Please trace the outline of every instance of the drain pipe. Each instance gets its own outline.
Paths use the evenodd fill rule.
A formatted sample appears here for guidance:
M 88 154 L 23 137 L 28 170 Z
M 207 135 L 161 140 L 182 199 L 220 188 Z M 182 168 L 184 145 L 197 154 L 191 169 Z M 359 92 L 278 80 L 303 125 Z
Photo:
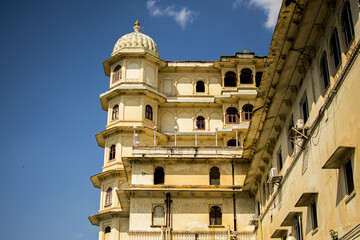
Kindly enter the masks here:
M 172 226 L 170 225 L 171 223 L 170 219 L 171 215 L 170 208 L 171 201 L 170 197 L 170 193 L 166 193 L 166 201 L 165 199 L 166 207 L 166 228 L 168 229 Z
M 234 231 L 237 231 L 237 223 L 236 208 L 236 204 L 235 193 L 233 193 L 233 207 L 234 223 Z M 234 176 L 234 161 L 231 162 L 232 166 L 232 180 L 233 190 L 235 190 L 234 183 L 235 185 Z

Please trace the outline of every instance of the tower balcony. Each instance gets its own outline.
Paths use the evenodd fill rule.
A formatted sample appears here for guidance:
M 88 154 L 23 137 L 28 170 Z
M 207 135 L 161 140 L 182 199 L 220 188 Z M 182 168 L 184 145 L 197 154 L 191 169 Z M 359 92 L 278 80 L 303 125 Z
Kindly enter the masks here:
M 242 147 L 214 146 L 133 146 L 132 153 L 132 157 L 151 158 L 242 158 L 243 149 Z

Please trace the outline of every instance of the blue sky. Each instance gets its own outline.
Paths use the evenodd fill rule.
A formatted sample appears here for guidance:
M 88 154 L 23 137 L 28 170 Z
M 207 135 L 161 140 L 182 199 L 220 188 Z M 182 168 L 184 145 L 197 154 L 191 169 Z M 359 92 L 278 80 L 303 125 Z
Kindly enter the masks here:
M 219 60 L 220 55 L 232 55 L 245 48 L 259 55 L 267 55 L 281 0 L 184 0 L 180 1 L 168 0 L 153 1 L 149 0 L 124 1 L 116 0 L 65 0 L 61 1 L 43 0 L 26 1 L 6 0 L 1 3 L 0 14 L 0 79 L 1 83 L 0 98 L 2 112 L 0 120 L 0 178 L 2 185 L 0 204 L 1 211 L 0 218 L 1 239 L 14 240 L 32 239 L 45 240 L 98 239 L 98 227 L 92 226 L 86 216 L 97 213 L 99 206 L 99 190 L 93 187 L 89 177 L 100 172 L 103 161 L 103 149 L 98 147 L 94 135 L 105 128 L 107 113 L 101 110 L 99 95 L 107 90 L 109 80 L 103 73 L 102 62 L 109 57 L 115 43 L 121 36 L 133 31 L 134 22 L 139 19 L 144 33 L 156 40 L 161 60 Z

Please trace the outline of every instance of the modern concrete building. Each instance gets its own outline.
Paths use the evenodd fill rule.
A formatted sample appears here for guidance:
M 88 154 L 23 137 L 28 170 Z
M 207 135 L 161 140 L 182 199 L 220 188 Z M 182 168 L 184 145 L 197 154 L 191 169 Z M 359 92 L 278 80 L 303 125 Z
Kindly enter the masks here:
M 359 77 L 359 2 L 355 0 L 285 0 L 280 11 L 268 57 L 263 57 L 244 51 L 231 56 L 221 56 L 220 61 L 195 61 L 177 62 L 161 60 L 155 42 L 140 31 L 139 22 L 135 24 L 134 31 L 120 38 L 116 44 L 110 58 L 103 62 L 105 74 L 110 77 L 110 89 L 100 96 L 102 108 L 108 112 L 107 128 L 96 136 L 99 145 L 105 149 L 103 172 L 91 177 L 94 186 L 101 190 L 100 211 L 89 218 L 92 224 L 99 226 L 99 240 L 182 239 L 286 239 L 290 233 L 297 239 L 331 239 L 330 231 L 340 239 L 360 239 L 360 201 L 356 193 L 359 189 L 360 177 L 356 170 L 359 164 L 359 129 L 360 109 L 357 105 L 360 100 L 357 92 L 360 88 Z

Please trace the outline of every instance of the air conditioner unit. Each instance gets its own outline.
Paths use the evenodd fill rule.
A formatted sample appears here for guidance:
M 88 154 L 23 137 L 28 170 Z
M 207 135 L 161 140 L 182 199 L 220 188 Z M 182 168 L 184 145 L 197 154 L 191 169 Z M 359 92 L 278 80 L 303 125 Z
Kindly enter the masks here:
M 271 168 L 270 173 L 270 177 L 278 176 L 278 173 L 277 168 Z
M 250 216 L 250 220 L 249 225 L 253 225 L 257 226 L 258 224 L 258 220 L 256 215 L 255 214 L 251 214 Z
M 303 119 L 298 119 L 296 123 L 296 127 L 299 128 L 303 128 L 304 127 L 304 123 Z
M 271 168 L 269 177 L 268 182 L 269 183 L 280 183 L 283 177 L 279 175 L 278 174 L 277 168 Z

